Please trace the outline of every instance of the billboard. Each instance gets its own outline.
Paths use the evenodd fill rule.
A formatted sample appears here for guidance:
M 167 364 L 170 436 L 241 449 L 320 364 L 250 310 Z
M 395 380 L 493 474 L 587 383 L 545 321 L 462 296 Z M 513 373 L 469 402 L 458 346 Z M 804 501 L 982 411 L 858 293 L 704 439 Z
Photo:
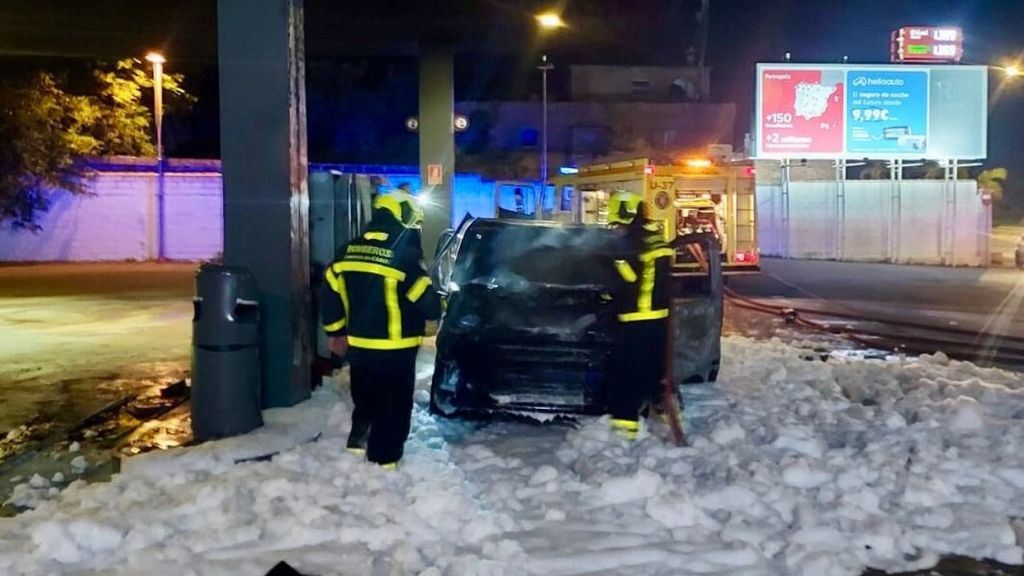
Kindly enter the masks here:
M 928 115 L 928 70 L 909 70 L 879 71 L 852 69 L 847 75 L 849 86 L 847 129 L 846 133 L 847 149 L 850 153 L 866 154 L 883 153 L 914 153 L 927 151 Z
M 891 159 L 981 159 L 987 155 L 987 68 L 983 66 L 758 64 L 755 131 L 756 157 L 769 159 L 862 158 Z

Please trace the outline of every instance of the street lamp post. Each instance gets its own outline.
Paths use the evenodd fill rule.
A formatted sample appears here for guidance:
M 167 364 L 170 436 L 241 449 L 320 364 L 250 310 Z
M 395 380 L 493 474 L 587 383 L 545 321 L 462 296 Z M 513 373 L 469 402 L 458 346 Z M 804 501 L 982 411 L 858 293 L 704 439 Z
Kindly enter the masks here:
M 153 69 L 154 101 L 155 124 L 157 144 L 157 160 L 163 159 L 162 128 L 163 105 L 162 101 L 163 83 L 163 65 L 166 60 L 161 54 L 154 52 L 146 54 L 146 60 L 152 63 Z
M 542 140 L 541 163 L 541 177 L 542 187 L 536 198 L 536 219 L 542 220 L 543 202 L 544 197 L 547 192 L 548 168 L 548 121 L 547 98 L 547 73 L 554 68 L 553 64 L 549 63 L 547 59 L 547 55 L 542 55 L 542 63 L 538 68 L 542 73 Z
M 164 257 L 165 232 L 164 217 L 164 155 L 162 137 L 162 127 L 163 105 L 162 101 L 163 85 L 163 65 L 166 60 L 162 54 L 155 52 L 151 52 L 146 55 L 146 59 L 153 65 L 154 108 L 156 141 L 157 177 L 157 259 L 161 261 Z
M 543 216 L 543 199 L 547 192 L 548 166 L 547 93 L 547 73 L 555 67 L 549 62 L 546 53 L 542 57 L 541 65 L 537 67 L 542 73 L 542 139 L 541 162 L 541 179 L 542 187 L 536 198 L 536 219 L 541 220 Z M 547 12 L 535 16 L 541 31 L 553 31 L 566 26 L 559 13 Z

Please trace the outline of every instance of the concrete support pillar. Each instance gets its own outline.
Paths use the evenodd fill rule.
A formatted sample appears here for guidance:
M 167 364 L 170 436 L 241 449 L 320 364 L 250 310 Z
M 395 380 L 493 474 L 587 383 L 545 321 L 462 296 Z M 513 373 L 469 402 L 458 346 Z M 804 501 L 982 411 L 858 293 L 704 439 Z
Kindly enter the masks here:
M 220 91 L 221 151 L 223 171 L 225 236 L 224 263 L 248 268 L 255 275 L 261 291 L 262 323 L 261 327 L 262 397 L 263 407 L 290 406 L 310 397 L 310 363 L 314 330 L 309 283 L 309 243 L 302 0 L 218 0 L 218 34 Z
M 437 241 L 443 231 L 451 226 L 452 214 L 451 198 L 453 189 L 455 154 L 454 141 L 453 47 L 443 44 L 421 45 L 419 72 L 419 158 L 423 192 L 429 194 L 431 203 L 425 210 L 425 219 L 423 227 L 423 248 L 428 259 L 432 258 Z M 431 171 L 431 166 L 441 166 L 440 183 L 431 183 L 432 178 L 438 175 Z

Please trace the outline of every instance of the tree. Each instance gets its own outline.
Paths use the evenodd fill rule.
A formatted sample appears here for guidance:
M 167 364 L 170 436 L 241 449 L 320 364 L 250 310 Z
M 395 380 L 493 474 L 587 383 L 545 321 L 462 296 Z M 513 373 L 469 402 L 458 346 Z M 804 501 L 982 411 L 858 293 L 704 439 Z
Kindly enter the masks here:
M 977 181 L 979 189 L 989 193 L 994 201 L 998 202 L 1003 199 L 1004 184 L 1008 177 L 1008 173 L 1005 168 L 1000 167 L 982 171 L 978 176 Z
M 94 69 L 82 85 L 71 89 L 66 78 L 47 72 L 37 72 L 21 78 L 0 80 L 0 222 L 8 222 L 15 228 L 37 231 L 40 227 L 36 222 L 38 215 L 48 209 L 50 193 L 57 188 L 80 194 L 87 192 L 82 182 L 85 157 L 103 155 L 153 155 L 155 150 L 151 133 L 151 113 L 143 103 L 143 92 L 153 84 L 138 60 L 121 60 L 111 67 Z M 182 89 L 180 75 L 164 75 L 164 88 L 169 100 L 169 108 L 189 105 L 195 100 Z
M 155 146 L 151 128 L 153 119 L 152 112 L 143 102 L 143 96 L 152 94 L 153 80 L 139 59 L 125 59 L 115 63 L 111 70 L 98 69 L 93 74 L 96 84 L 94 102 L 101 113 L 90 127 L 93 134 L 101 144 L 100 154 L 111 155 L 155 156 Z M 179 74 L 163 74 L 163 91 L 166 99 L 165 114 L 172 114 L 195 103 L 195 99 L 182 88 L 183 77 Z
M 861 169 L 859 176 L 860 180 L 877 180 L 889 178 L 889 169 L 886 163 L 881 161 L 868 161 Z

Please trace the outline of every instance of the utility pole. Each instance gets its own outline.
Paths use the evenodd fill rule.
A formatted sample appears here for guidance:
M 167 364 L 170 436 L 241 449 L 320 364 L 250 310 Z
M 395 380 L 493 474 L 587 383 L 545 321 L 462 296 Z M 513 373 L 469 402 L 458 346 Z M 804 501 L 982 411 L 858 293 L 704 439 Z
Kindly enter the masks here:
M 164 155 L 162 139 L 162 127 L 163 105 L 162 101 L 163 89 L 163 64 L 167 61 L 161 53 L 151 52 L 146 55 L 146 60 L 152 64 L 153 70 L 154 108 L 156 140 L 157 178 L 157 237 L 156 242 L 157 246 L 156 255 L 157 260 L 163 260 L 165 256 L 165 220 L 164 175 Z
M 542 141 L 541 164 L 541 178 L 542 186 L 539 192 L 536 196 L 536 211 L 535 216 L 537 220 L 543 219 L 543 200 L 547 191 L 548 169 L 548 121 L 547 98 L 547 73 L 554 68 L 553 64 L 549 63 L 546 54 L 542 56 L 542 63 L 538 68 L 542 73 Z

